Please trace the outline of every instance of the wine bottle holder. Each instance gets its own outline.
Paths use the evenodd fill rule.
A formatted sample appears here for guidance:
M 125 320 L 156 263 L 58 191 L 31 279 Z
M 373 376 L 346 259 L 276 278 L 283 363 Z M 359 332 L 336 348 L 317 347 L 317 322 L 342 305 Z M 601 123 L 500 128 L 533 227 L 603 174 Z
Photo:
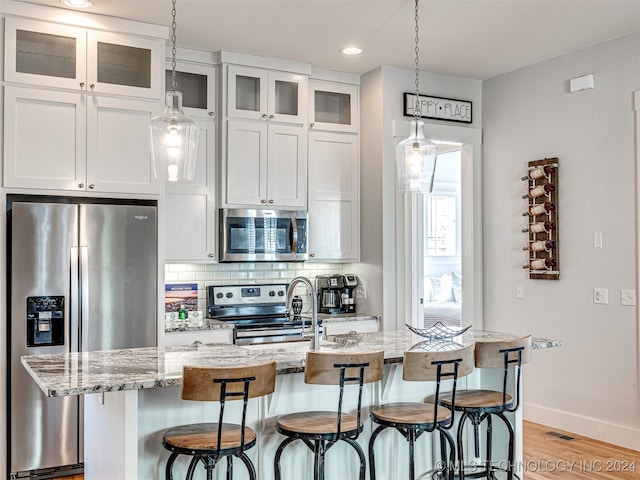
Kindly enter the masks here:
M 522 215 L 527 217 L 529 222 L 522 232 L 527 232 L 527 245 L 523 248 L 527 253 L 527 263 L 522 267 L 529 270 L 529 279 L 537 279 L 558 280 L 560 276 L 559 234 L 558 175 L 558 158 L 545 158 L 545 159 L 528 162 L 527 172 L 523 179 L 527 181 L 528 188 L 523 196 L 528 201 L 526 210 Z M 542 269 L 534 268 L 535 264 L 546 264 Z M 533 251 L 532 248 L 542 248 L 538 251 Z M 537 178 L 534 177 L 543 174 Z

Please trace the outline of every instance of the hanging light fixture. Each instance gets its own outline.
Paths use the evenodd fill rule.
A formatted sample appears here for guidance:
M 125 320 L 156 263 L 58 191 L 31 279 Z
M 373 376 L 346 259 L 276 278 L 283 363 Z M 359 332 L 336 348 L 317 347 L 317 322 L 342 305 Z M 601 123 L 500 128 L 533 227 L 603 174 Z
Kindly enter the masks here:
M 160 180 L 172 181 L 187 180 L 192 180 L 195 168 L 195 160 L 198 136 L 198 126 L 196 122 L 185 115 L 182 110 L 182 93 L 177 91 L 176 70 L 176 0 L 172 0 L 172 75 L 171 91 L 166 93 L 166 106 L 163 113 L 152 118 L 150 122 L 151 150 L 155 177 Z
M 437 155 L 437 146 L 424 137 L 423 129 L 424 123 L 421 119 L 421 105 L 419 95 L 419 0 L 415 0 L 415 100 L 413 108 L 413 114 L 414 118 L 411 122 L 411 132 L 408 138 L 400 142 L 397 146 L 396 153 L 398 188 L 400 192 L 431 193 L 433 186 Z

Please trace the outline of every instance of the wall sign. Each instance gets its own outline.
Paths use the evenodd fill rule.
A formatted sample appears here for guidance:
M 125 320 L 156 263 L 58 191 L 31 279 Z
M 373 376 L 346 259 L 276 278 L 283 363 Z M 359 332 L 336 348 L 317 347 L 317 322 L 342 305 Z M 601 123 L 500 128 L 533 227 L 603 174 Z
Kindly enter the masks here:
M 428 118 L 467 123 L 472 123 L 472 102 L 468 101 L 429 96 L 419 94 L 421 111 L 421 118 Z M 416 95 L 411 93 L 404 93 L 403 103 L 404 107 L 404 115 L 414 117 L 414 109 L 416 102 Z

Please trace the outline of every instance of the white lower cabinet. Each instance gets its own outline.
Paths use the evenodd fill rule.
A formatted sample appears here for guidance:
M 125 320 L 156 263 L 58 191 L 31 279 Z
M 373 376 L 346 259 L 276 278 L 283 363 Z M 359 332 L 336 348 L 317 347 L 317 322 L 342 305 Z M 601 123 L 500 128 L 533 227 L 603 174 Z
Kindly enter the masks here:
M 8 187 L 115 193 L 159 193 L 160 186 L 153 178 L 149 140 L 149 119 L 160 110 L 157 102 L 94 96 L 83 93 L 51 91 L 10 86 L 6 86 L 4 108 L 4 186 Z
M 214 187 L 215 183 L 215 123 L 209 119 L 197 119 L 199 126 L 198 149 L 196 159 L 196 167 L 194 178 L 191 182 L 167 182 L 165 189 L 165 260 L 171 262 L 184 262 L 191 261 L 198 262 L 207 261 L 211 262 L 217 260 L 216 247 L 216 216 Z
M 369 333 L 378 331 L 379 327 L 377 318 L 372 318 L 370 319 L 366 319 L 349 321 L 339 322 L 323 322 L 324 336 L 331 335 L 336 335 L 354 333 Z
M 359 262 L 359 169 L 358 136 L 353 134 L 322 132 L 313 131 L 309 133 L 309 173 L 308 177 L 309 199 L 309 260 L 335 262 Z
M 195 331 L 176 332 L 166 333 L 165 331 L 163 345 L 167 346 L 192 345 L 196 341 L 206 344 L 211 343 L 216 343 L 233 344 L 233 328 L 222 328 L 218 329 Z

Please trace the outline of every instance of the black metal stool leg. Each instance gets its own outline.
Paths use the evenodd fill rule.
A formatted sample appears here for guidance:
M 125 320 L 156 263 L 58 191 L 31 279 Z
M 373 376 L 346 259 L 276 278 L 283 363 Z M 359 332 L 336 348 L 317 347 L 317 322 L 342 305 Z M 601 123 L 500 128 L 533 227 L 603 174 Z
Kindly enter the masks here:
M 370 438 L 369 443 L 369 460 L 370 480 L 376 480 L 375 467 L 374 442 L 377 437 L 387 426 L 379 425 L 373 432 Z
M 458 470 L 458 474 L 459 480 L 464 480 L 464 459 L 463 436 L 463 428 L 467 418 L 470 418 L 466 412 L 463 412 L 459 419 L 459 423 L 457 431 Z
M 288 437 L 280 443 L 277 450 L 275 455 L 274 462 L 275 480 L 280 480 L 281 478 L 280 459 L 282 454 L 285 447 L 296 439 L 292 437 Z
M 254 465 L 253 464 L 247 455 L 243 452 L 239 457 L 243 462 L 247 468 L 249 475 L 250 480 L 256 480 L 257 476 Z M 233 479 L 231 477 L 229 480 Z
M 365 454 L 360 446 L 356 441 L 349 438 L 345 438 L 344 441 L 353 447 L 356 451 L 359 457 L 360 461 L 359 480 L 365 480 L 366 470 L 366 463 Z
M 165 470 L 165 476 L 166 480 L 173 480 L 172 468 L 176 458 L 177 458 L 179 454 L 175 452 L 172 452 L 167 462 Z

